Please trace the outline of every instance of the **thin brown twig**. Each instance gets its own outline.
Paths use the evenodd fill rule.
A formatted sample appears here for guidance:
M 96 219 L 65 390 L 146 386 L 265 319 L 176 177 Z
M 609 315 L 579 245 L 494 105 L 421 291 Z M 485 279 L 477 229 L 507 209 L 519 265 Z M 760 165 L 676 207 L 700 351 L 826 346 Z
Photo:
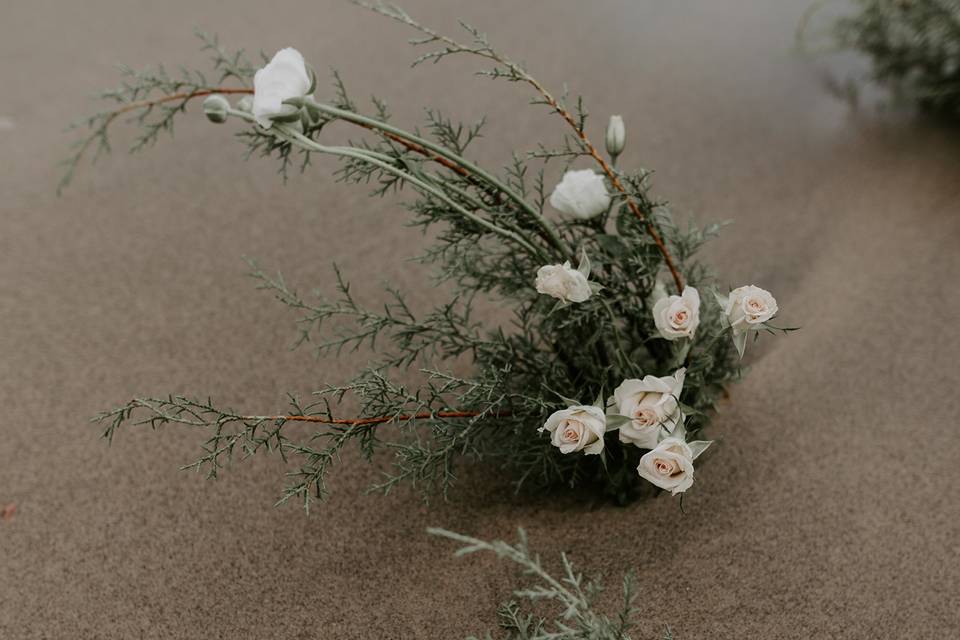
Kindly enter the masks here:
M 127 104 L 111 113 L 108 117 L 107 122 L 108 123 L 118 116 L 131 111 L 155 106 L 164 103 L 179 100 L 186 102 L 194 98 L 214 94 L 253 94 L 254 90 L 250 88 L 215 87 L 215 88 L 202 89 L 190 92 L 184 92 L 162 96 L 157 98 L 143 100 Z
M 110 113 L 100 126 L 100 130 L 106 130 L 115 119 L 122 114 L 141 109 L 151 108 L 159 104 L 180 100 L 184 104 L 194 98 L 215 94 L 253 94 L 254 90 L 249 88 L 214 87 L 190 92 L 183 92 L 130 103 Z M 342 120 L 373 132 L 433 161 L 462 177 L 475 186 L 482 187 L 477 178 L 464 168 L 417 143 L 413 142 L 391 132 L 379 130 L 372 126 L 357 121 L 342 119 Z M 78 162 L 96 137 L 91 137 L 86 140 L 76 154 L 75 158 Z M 493 196 L 498 204 L 502 203 L 502 194 L 496 192 Z
M 248 88 L 215 87 L 189 92 L 183 92 L 130 103 L 108 114 L 100 128 L 105 130 L 118 116 L 137 110 L 151 108 L 160 104 L 179 100 L 185 103 L 194 98 L 215 94 L 253 94 L 255 90 Z M 432 160 L 466 178 L 473 178 L 465 169 L 417 144 L 389 132 L 376 131 L 373 127 L 358 122 L 346 121 L 350 123 L 375 132 L 400 144 L 407 148 Z M 78 157 L 82 155 L 93 138 L 87 140 L 78 152 Z
M 418 41 L 414 44 L 426 44 L 433 41 L 445 43 L 449 48 L 438 55 L 428 54 L 413 64 L 415 64 L 432 57 L 436 61 L 440 56 L 452 53 L 467 53 L 479 56 L 506 66 L 511 72 L 516 80 L 522 80 L 534 88 L 549 106 L 553 109 L 573 128 L 584 147 L 600 166 L 614 187 L 624 195 L 626 204 L 645 226 L 646 230 L 654 241 L 666 264 L 676 285 L 678 293 L 682 293 L 684 286 L 683 280 L 664 242 L 655 226 L 642 211 L 637 203 L 630 197 L 614 169 L 603 158 L 571 115 L 538 80 L 525 71 L 523 67 L 493 49 L 484 38 L 467 26 L 463 25 L 481 39 L 481 47 L 468 47 L 417 22 L 403 11 L 395 7 L 368 4 L 359 0 L 352 0 L 358 5 L 407 25 L 429 36 L 428 40 Z
M 218 93 L 229 94 L 253 94 L 253 89 L 241 88 L 217 87 L 189 92 L 183 92 L 129 103 L 109 113 L 97 129 L 98 132 L 106 130 L 117 117 L 129 112 L 153 107 L 160 104 L 180 100 L 185 103 L 194 98 Z M 96 138 L 96 134 L 84 141 L 74 157 L 78 163 L 89 146 Z
M 464 178 L 472 185 L 482 188 L 482 183 L 472 174 L 464 168 L 415 142 L 409 141 L 397 135 L 387 131 L 378 130 L 371 126 L 362 123 L 349 121 L 352 123 L 365 128 L 377 134 L 394 141 L 415 152 L 420 154 L 452 171 Z M 503 194 L 495 191 L 492 195 L 498 205 L 503 203 Z
M 249 420 L 295 421 L 328 424 L 355 426 L 373 425 L 394 422 L 435 418 L 468 418 L 483 415 L 484 412 L 468 411 L 439 411 L 437 412 L 423 412 L 415 414 L 404 414 L 392 416 L 384 416 L 365 418 L 339 419 L 321 416 L 307 415 L 246 416 L 242 419 Z M 509 415 L 509 412 L 495 412 L 494 417 L 503 417 Z
M 393 133 L 377 130 L 371 126 L 356 122 L 352 123 L 370 130 L 398 143 L 409 149 L 426 157 L 440 164 L 446 168 L 469 180 L 473 181 L 473 177 L 469 172 L 458 165 L 416 143 L 407 140 Z
M 682 293 L 684 286 L 683 279 L 673 261 L 672 257 L 655 226 L 642 211 L 634 199 L 630 197 L 615 170 L 602 156 L 573 117 L 538 80 L 528 74 L 518 65 L 489 49 L 490 55 L 486 56 L 515 70 L 521 78 L 536 90 L 542 97 L 548 106 L 558 113 L 575 131 L 582 144 L 592 158 L 597 162 L 608 178 L 613 186 L 624 195 L 626 204 L 645 226 L 646 230 L 656 244 L 675 283 L 678 293 Z
M 536 80 L 531 77 L 528 82 L 538 90 L 550 106 L 567 122 L 572 126 L 582 143 L 589 153 L 600 166 L 609 179 L 612 185 L 625 196 L 625 201 L 628 207 L 641 221 L 645 226 L 648 233 L 654 241 L 664 260 L 677 288 L 678 293 L 682 293 L 684 286 L 683 279 L 673 261 L 672 257 L 655 226 L 641 210 L 636 202 L 627 192 L 615 170 L 598 152 L 568 111 L 561 106 Z

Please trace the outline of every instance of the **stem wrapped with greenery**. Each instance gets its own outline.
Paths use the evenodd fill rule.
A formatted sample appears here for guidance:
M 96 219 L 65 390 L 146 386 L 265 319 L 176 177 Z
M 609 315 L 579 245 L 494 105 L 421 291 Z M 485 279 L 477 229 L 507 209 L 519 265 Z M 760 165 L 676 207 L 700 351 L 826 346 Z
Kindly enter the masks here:
M 479 74 L 524 85 L 568 130 L 559 143 L 515 154 L 499 172 L 471 161 L 469 147 L 485 123 L 466 126 L 430 109 L 423 129 L 410 130 L 392 122 L 384 102 L 374 97 L 371 113 L 362 113 L 336 73 L 331 98 L 315 100 L 315 75 L 296 50 L 284 49 L 258 69 L 241 52 L 227 53 L 213 37 L 201 36 L 212 55 L 217 82 L 191 70 L 175 78 L 163 71 L 125 72 L 125 84 L 104 96 L 118 105 L 84 121 L 88 131 L 67 163 L 67 181 L 87 148 L 109 149 L 108 128 L 120 114 L 131 113 L 143 132 L 135 148 L 151 145 L 193 98 L 204 97 L 204 111 L 212 122 L 238 121 L 244 126 L 237 135 L 249 152 L 278 158 L 284 175 L 294 163 L 305 171 L 316 153 L 340 159 L 339 180 L 371 186 L 373 195 L 403 193 L 415 225 L 439 229 L 434 246 L 420 258 L 457 292 L 449 301 L 426 313 L 409 307 L 401 292 L 391 290 L 385 306 L 372 310 L 357 303 L 348 280 L 338 271 L 332 295 L 306 299 L 283 280 L 250 263 L 257 284 L 300 314 L 300 342 L 314 344 L 320 353 L 369 348 L 378 360 L 350 381 L 318 390 L 307 403 L 291 398 L 288 413 L 249 416 L 201 399 L 176 396 L 137 399 L 97 417 L 110 440 L 125 423 L 192 426 L 208 433 L 201 457 L 187 467 L 213 475 L 233 457 L 274 450 L 292 466 L 281 502 L 296 498 L 306 507 L 326 494 L 324 479 L 345 446 L 354 442 L 368 459 L 381 449 L 394 452 L 393 469 L 374 487 L 385 492 L 403 481 L 446 496 L 462 460 L 487 461 L 512 473 L 518 487 L 592 487 L 624 502 L 642 492 L 643 480 L 678 494 L 693 483 L 693 460 L 710 443 L 697 440 L 725 386 L 740 377 L 740 359 L 748 336 L 775 329 L 768 322 L 778 310 L 772 295 L 754 286 L 701 297 L 715 282 L 709 268 L 694 257 L 720 226 L 677 225 L 666 203 L 651 195 L 649 173 L 616 166 L 626 138 L 622 119 L 613 117 L 606 133 L 606 155 L 587 138 L 584 102 L 555 96 L 521 66 L 493 48 L 481 32 L 464 24 L 470 43 L 465 45 L 424 27 L 399 8 L 377 5 L 368 8 L 418 31 L 416 45 L 433 47 L 413 64 L 460 55 L 476 57 L 488 64 Z M 479 297 L 496 300 L 513 314 L 507 326 L 486 326 L 474 318 L 473 303 Z M 594 168 L 568 172 L 552 192 L 546 186 L 545 167 L 550 160 L 587 163 Z M 353 124 L 364 137 L 336 142 L 327 139 L 329 123 Z M 333 408 L 348 395 L 360 402 L 358 417 L 337 417 Z M 398 382 L 412 366 L 423 372 L 424 384 L 412 389 Z M 286 428 L 290 422 L 315 423 L 318 430 L 303 440 Z M 452 374 L 451 360 L 467 358 L 473 365 L 469 378 Z M 228 94 L 252 94 L 231 105 Z
M 872 75 L 879 82 L 889 83 L 922 106 L 955 117 L 960 116 L 960 3 L 956 0 L 856 0 L 858 10 L 839 17 L 828 26 L 826 36 L 834 42 L 837 48 L 858 50 L 872 59 Z M 813 5 L 801 24 L 800 33 L 802 39 L 817 10 L 827 3 L 821 1 Z

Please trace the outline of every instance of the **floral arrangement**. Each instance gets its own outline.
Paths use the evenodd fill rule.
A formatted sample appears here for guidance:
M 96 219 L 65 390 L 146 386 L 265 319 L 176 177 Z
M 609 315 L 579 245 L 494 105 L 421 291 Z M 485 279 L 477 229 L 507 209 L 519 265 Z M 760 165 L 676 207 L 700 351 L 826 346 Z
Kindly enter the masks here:
M 960 116 L 960 3 L 955 0 L 856 0 L 856 11 L 841 15 L 829 22 L 822 35 L 838 49 L 860 51 L 872 60 L 872 77 L 879 82 L 890 84 L 904 96 L 914 100 L 923 107 L 954 117 Z M 822 1 L 814 4 L 804 17 L 799 32 L 801 42 L 810 29 L 814 14 L 826 4 Z
M 250 263 L 257 285 L 299 313 L 300 343 L 312 343 L 319 354 L 369 348 L 375 361 L 353 379 L 319 389 L 307 400 L 292 399 L 287 412 L 256 415 L 218 406 L 210 400 L 182 396 L 140 397 L 96 417 L 110 440 L 124 424 L 183 425 L 208 432 L 201 456 L 186 467 L 214 476 L 232 458 L 276 451 L 290 466 L 280 503 L 296 498 L 306 507 L 326 495 L 325 478 L 346 445 L 355 444 L 368 461 L 381 449 L 393 453 L 392 469 L 372 488 L 386 492 L 403 481 L 446 496 L 463 462 L 483 462 L 509 471 L 518 489 L 563 486 L 601 492 L 620 503 L 662 489 L 680 495 L 695 484 L 695 463 L 712 442 L 701 436 L 725 387 L 741 377 L 741 359 L 748 343 L 762 333 L 789 332 L 772 324 L 779 308 L 772 294 L 752 284 L 721 291 L 712 272 L 695 254 L 721 227 L 676 223 L 667 203 L 651 194 L 650 172 L 618 166 L 627 138 L 623 118 L 610 117 L 600 149 L 589 139 L 584 100 L 554 95 L 522 66 L 496 50 L 479 30 L 464 24 L 469 41 L 463 44 L 420 24 L 398 7 L 363 5 L 418 32 L 417 46 L 430 47 L 413 65 L 466 55 L 484 62 L 480 75 L 521 85 L 566 131 L 556 143 L 514 153 L 499 172 L 470 160 L 469 146 L 486 124 L 465 125 L 429 108 L 423 130 L 394 124 L 384 101 L 374 97 L 368 114 L 350 96 L 338 72 L 329 98 L 316 99 L 316 74 L 298 51 L 288 47 L 254 65 L 242 51 L 228 52 L 212 37 L 200 34 L 218 77 L 212 84 L 200 71 L 124 70 L 124 84 L 102 95 L 112 106 L 78 124 L 85 131 L 66 164 L 64 187 L 85 154 L 109 150 L 108 128 L 125 113 L 140 130 L 134 150 L 152 145 L 194 99 L 203 98 L 203 111 L 212 123 L 236 121 L 247 152 L 278 158 L 283 175 L 296 164 L 305 172 L 316 153 L 339 158 L 338 180 L 367 186 L 373 195 L 404 194 L 414 225 L 439 228 L 434 245 L 420 258 L 452 292 L 448 301 L 425 314 L 416 311 L 393 289 L 382 309 L 367 309 L 354 300 L 352 284 L 338 269 L 327 296 L 303 297 L 281 277 Z M 511 323 L 489 327 L 474 318 L 474 300 L 490 299 L 511 312 Z M 363 138 L 336 140 L 327 127 L 334 121 L 354 126 Z M 348 396 L 360 404 L 359 415 L 344 418 L 335 409 Z M 290 423 L 315 424 L 315 432 L 298 438 Z M 467 359 L 472 375 L 455 375 L 452 362 Z M 423 382 L 412 389 L 400 381 L 417 377 Z

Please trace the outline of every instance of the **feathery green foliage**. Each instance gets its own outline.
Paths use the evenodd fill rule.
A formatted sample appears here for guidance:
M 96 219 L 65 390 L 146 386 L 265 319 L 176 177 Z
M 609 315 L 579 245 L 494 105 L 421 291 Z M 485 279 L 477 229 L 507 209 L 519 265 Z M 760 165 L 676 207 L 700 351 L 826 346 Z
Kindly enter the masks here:
M 856 11 L 840 16 L 827 27 L 826 34 L 838 48 L 858 50 L 871 58 L 873 76 L 877 81 L 888 83 L 924 107 L 955 117 L 960 116 L 960 3 L 956 0 L 855 0 Z M 807 29 L 813 14 L 826 3 L 818 2 L 801 23 L 801 38 Z
M 634 570 L 625 573 L 622 582 L 622 605 L 614 617 L 598 612 L 594 606 L 595 599 L 603 589 L 600 583 L 587 579 L 575 569 L 565 553 L 561 554 L 562 577 L 556 577 L 545 569 L 538 554 L 530 552 L 527 536 L 523 529 L 518 529 L 518 542 L 513 544 L 500 540 L 486 541 L 438 528 L 430 528 L 428 533 L 450 539 L 462 545 L 454 554 L 458 557 L 479 552 L 492 552 L 500 558 L 516 564 L 531 583 L 514 591 L 514 598 L 504 602 L 497 609 L 498 633 L 489 631 L 481 637 L 471 636 L 467 640 L 557 640 L 589 638 L 595 640 L 629 640 L 631 631 L 635 628 L 640 611 L 636 606 L 637 593 Z M 556 607 L 556 614 L 550 620 L 526 609 L 524 605 L 541 605 L 545 604 Z M 662 636 L 664 640 L 673 638 L 668 627 Z

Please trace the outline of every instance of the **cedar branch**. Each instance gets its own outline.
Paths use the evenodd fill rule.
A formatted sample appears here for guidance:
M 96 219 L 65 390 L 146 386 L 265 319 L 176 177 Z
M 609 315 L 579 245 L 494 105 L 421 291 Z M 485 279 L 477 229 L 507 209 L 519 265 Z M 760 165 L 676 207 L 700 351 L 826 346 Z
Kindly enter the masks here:
M 471 411 L 439 411 L 437 412 L 424 412 L 413 414 L 408 414 L 362 418 L 338 419 L 330 417 L 311 415 L 286 415 L 264 416 L 245 416 L 241 419 L 252 421 L 262 420 L 279 421 L 293 421 L 352 426 L 362 426 L 436 418 L 467 418 L 481 416 L 483 412 Z M 496 412 L 493 416 L 500 417 L 508 416 L 509 412 Z
M 184 104 L 195 98 L 216 94 L 253 94 L 255 90 L 248 88 L 213 87 L 189 92 L 176 93 L 130 103 L 111 112 L 107 115 L 98 129 L 103 130 L 109 127 L 116 118 L 126 113 L 149 108 L 169 102 L 179 101 Z M 414 152 L 424 156 L 465 178 L 473 178 L 465 169 L 417 144 L 389 132 L 381 132 L 368 125 L 353 121 L 343 120 L 375 132 L 401 145 Z M 92 137 L 84 142 L 77 154 L 77 160 L 81 158 L 94 138 Z

